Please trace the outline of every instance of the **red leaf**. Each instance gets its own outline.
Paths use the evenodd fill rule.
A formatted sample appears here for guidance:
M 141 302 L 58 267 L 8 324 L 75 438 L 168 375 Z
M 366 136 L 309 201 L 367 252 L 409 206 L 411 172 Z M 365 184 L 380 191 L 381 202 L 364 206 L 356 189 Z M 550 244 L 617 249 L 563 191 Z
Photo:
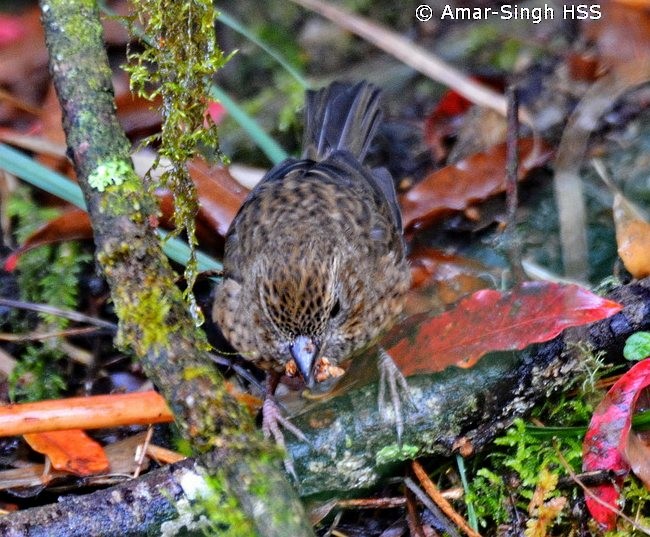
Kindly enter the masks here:
M 440 371 L 451 365 L 468 368 L 487 352 L 501 350 L 521 350 L 530 344 L 550 340 L 568 327 L 586 324 L 606 318 L 620 311 L 623 306 L 593 294 L 587 290 L 575 285 L 564 285 L 542 282 L 526 282 L 517 288 L 505 293 L 493 290 L 482 290 L 463 300 L 453 310 L 432 318 L 429 314 L 415 315 L 393 329 L 384 340 L 383 345 L 400 368 L 405 376 Z
M 424 138 L 431 149 L 436 160 L 441 161 L 447 157 L 448 149 L 445 142 L 458 131 L 464 115 L 471 106 L 471 102 L 451 88 L 443 94 L 435 108 L 426 118 L 424 124 Z M 503 79 L 478 76 L 471 76 L 473 80 L 479 81 L 501 93 L 504 88 Z
M 12 253 L 5 261 L 3 267 L 6 272 L 13 272 L 16 268 L 19 257 L 19 253 Z
M 499 144 L 486 151 L 473 155 L 452 165 L 447 166 L 433 173 L 400 197 L 405 229 L 423 227 L 455 211 L 462 211 L 476 203 L 505 190 L 506 157 L 506 144 Z M 553 154 L 547 147 L 540 146 L 537 154 L 533 154 L 534 144 L 532 139 L 521 139 L 518 144 L 520 156 L 519 179 L 523 179 L 532 168 L 542 166 Z
M 650 358 L 636 364 L 613 385 L 594 413 L 583 443 L 583 470 L 588 471 L 607 470 L 616 472 L 629 471 L 630 467 L 626 454 L 631 438 L 631 420 L 636 406 L 636 402 L 642 390 L 650 385 Z M 615 529 L 616 513 L 600 504 L 588 495 L 585 502 L 593 517 L 607 530 Z M 591 487 L 591 491 L 601 500 L 616 509 L 619 495 L 618 488 L 622 483 L 624 477 L 620 476 L 615 479 L 615 483 Z

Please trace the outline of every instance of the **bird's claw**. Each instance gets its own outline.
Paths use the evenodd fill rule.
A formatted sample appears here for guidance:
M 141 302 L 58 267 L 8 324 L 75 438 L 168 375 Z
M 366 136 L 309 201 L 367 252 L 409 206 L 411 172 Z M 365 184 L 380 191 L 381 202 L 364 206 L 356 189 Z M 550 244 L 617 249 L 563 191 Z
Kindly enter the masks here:
M 265 438 L 268 439 L 272 437 L 277 445 L 285 452 L 284 465 L 287 472 L 297 480 L 297 475 L 290 455 L 287 451 L 283 433 L 281 427 L 287 430 L 299 439 L 305 442 L 309 441 L 302 431 L 291 422 L 288 418 L 284 417 L 278 405 L 271 396 L 267 396 L 264 401 L 262 409 L 262 430 Z
M 398 445 L 402 446 L 402 437 L 404 429 L 404 425 L 403 402 L 412 409 L 416 408 L 415 404 L 410 394 L 408 384 L 405 378 L 389 354 L 383 348 L 379 348 L 378 366 L 380 374 L 378 397 L 378 405 L 379 411 L 384 420 L 388 421 L 392 417 L 395 423 Z M 387 395 L 386 391 L 388 390 L 394 416 L 393 417 L 388 409 Z

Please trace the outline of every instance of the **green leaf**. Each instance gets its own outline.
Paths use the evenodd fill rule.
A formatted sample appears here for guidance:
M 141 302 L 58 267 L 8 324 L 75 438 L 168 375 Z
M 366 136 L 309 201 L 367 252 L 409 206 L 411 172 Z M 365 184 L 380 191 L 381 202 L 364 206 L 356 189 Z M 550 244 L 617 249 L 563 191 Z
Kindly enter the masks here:
M 640 361 L 650 356 L 650 332 L 637 332 L 629 337 L 626 342 L 623 352 L 625 359 L 632 361 Z

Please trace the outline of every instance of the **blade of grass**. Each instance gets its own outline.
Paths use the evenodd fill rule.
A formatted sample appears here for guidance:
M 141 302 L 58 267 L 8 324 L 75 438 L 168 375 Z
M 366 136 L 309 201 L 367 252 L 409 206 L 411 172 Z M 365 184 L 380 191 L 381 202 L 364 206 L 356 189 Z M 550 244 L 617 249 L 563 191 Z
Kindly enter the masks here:
M 220 7 L 219 12 L 218 19 L 233 30 L 239 33 L 259 47 L 275 60 L 305 89 L 309 89 L 310 85 L 295 67 L 294 68 L 282 54 L 257 36 L 247 28 Z
M 18 151 L 0 143 L 0 167 L 10 173 L 21 178 L 32 185 L 52 194 L 84 210 L 86 207 L 81 190 L 76 184 L 65 177 L 49 169 Z M 163 248 L 168 257 L 184 266 L 190 258 L 190 250 L 188 245 L 175 237 L 168 238 L 168 232 L 158 229 L 159 236 L 164 239 Z M 200 271 L 221 270 L 221 265 L 218 261 L 197 250 L 198 267 Z
M 287 153 L 260 127 L 258 123 L 247 114 L 223 89 L 216 85 L 212 85 L 210 92 L 211 97 L 220 101 L 232 117 L 251 138 L 255 144 L 259 147 L 272 162 L 276 164 L 287 158 Z
M 13 175 L 20 177 L 31 184 L 56 196 L 80 208 L 85 210 L 86 206 L 80 189 L 76 184 L 59 174 L 49 169 L 18 151 L 4 144 L 0 144 L 0 167 Z
M 526 430 L 530 435 L 539 438 L 552 438 L 556 437 L 561 438 L 582 438 L 586 432 L 587 428 L 586 426 L 565 427 L 540 427 L 527 425 Z
M 468 522 L 474 531 L 478 532 L 478 520 L 474 504 L 466 499 L 469 497 L 469 486 L 467 478 L 467 474 L 463 458 L 460 454 L 456 454 L 456 461 L 461 481 L 465 494 L 467 512 Z

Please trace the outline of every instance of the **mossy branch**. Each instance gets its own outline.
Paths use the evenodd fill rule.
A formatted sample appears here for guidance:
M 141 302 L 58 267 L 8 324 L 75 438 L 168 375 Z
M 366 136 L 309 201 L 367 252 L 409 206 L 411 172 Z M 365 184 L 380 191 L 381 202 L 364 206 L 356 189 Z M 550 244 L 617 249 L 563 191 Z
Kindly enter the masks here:
M 142 362 L 147 374 L 163 393 L 174 412 L 178 426 L 195 454 L 199 456 L 212 477 L 213 489 L 211 514 L 219 513 L 218 525 L 223 535 L 240 535 L 243 522 L 251 529 L 246 535 L 278 536 L 285 535 L 313 535 L 294 492 L 280 471 L 278 461 L 271 457 L 250 416 L 227 392 L 220 376 L 209 364 L 206 338 L 194 325 L 181 292 L 175 285 L 176 277 L 162 251 L 150 218 L 158 212 L 155 199 L 132 169 L 128 142 L 116 119 L 110 69 L 104 48 L 97 6 L 95 0 L 40 0 L 52 75 L 62 109 L 69 154 L 72 158 L 93 225 L 97 260 L 107 279 L 120 324 L 118 344 L 133 351 Z

